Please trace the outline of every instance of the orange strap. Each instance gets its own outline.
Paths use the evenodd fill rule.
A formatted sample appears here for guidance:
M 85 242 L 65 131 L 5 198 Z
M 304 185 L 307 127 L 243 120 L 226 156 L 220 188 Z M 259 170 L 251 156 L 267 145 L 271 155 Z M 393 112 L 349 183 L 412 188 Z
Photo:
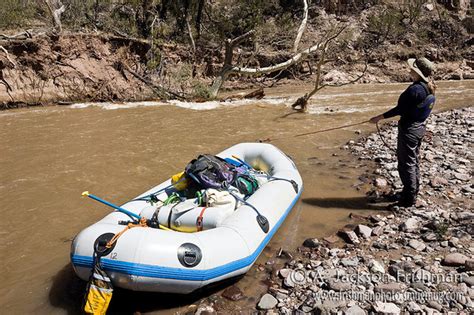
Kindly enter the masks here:
M 114 236 L 106 245 L 106 248 L 111 248 L 116 241 L 128 230 L 135 227 L 147 227 L 146 220 L 145 218 L 141 218 L 138 224 L 129 223 L 123 230 L 116 234 Z
M 203 226 L 202 221 L 203 223 L 203 217 L 204 213 L 207 208 L 208 207 L 204 207 L 201 211 L 196 221 L 197 231 L 201 231 L 203 230 Z

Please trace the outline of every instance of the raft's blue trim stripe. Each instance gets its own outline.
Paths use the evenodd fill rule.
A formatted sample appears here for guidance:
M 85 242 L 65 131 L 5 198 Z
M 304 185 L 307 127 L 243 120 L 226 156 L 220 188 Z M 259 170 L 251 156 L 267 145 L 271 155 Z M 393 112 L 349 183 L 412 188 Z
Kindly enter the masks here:
M 253 264 L 285 219 L 299 198 L 302 192 L 302 186 L 298 194 L 287 209 L 283 215 L 267 235 L 257 249 L 250 255 L 241 259 L 228 263 L 224 265 L 205 270 L 177 268 L 127 262 L 101 258 L 103 268 L 107 270 L 124 274 L 154 278 L 174 279 L 178 280 L 199 281 L 206 281 L 241 269 Z M 72 264 L 78 267 L 84 267 L 91 268 L 93 264 L 93 258 L 89 256 L 71 255 L 71 260 Z

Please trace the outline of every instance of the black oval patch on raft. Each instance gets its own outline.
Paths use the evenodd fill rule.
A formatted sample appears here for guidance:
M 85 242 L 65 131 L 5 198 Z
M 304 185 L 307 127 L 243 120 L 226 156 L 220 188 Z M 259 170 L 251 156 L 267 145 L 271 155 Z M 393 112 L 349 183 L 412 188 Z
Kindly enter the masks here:
M 106 233 L 99 236 L 94 243 L 94 249 L 97 256 L 104 256 L 108 255 L 114 248 L 116 243 L 115 241 L 110 248 L 106 247 L 107 243 L 113 238 L 115 234 L 113 233 Z
M 178 259 L 183 266 L 188 267 L 188 268 L 193 267 L 199 264 L 202 258 L 202 254 L 200 248 L 197 246 L 191 243 L 183 243 L 178 249 L 177 255 Z

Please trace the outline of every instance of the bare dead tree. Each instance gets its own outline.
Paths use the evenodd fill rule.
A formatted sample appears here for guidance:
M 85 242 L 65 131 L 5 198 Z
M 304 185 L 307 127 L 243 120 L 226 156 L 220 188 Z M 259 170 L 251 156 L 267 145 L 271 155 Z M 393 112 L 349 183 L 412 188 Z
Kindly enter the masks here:
M 368 60 L 366 57 L 364 68 L 360 75 L 359 75 L 354 79 L 347 82 L 342 83 L 330 84 L 322 84 L 322 69 L 323 65 L 334 60 L 327 59 L 328 48 L 329 49 L 332 42 L 338 38 L 341 34 L 348 26 L 342 26 L 331 31 L 322 39 L 321 46 L 321 54 L 317 63 L 316 68 L 316 77 L 314 87 L 310 92 L 299 98 L 292 104 L 292 108 L 300 111 L 305 112 L 307 108 L 307 104 L 310 98 L 319 91 L 324 88 L 328 86 L 337 86 L 339 87 L 345 85 L 352 84 L 360 80 L 365 74 L 367 70 L 368 66 Z
M 301 40 L 303 34 L 306 28 L 308 17 L 308 2 L 307 0 L 303 0 L 304 6 L 304 16 L 299 28 L 298 31 L 294 44 L 293 48 L 293 52 L 296 53 L 298 51 L 298 47 Z
M 235 46 L 251 36 L 256 32 L 252 30 L 248 32 L 233 39 L 227 39 L 225 43 L 225 53 L 224 64 L 218 76 L 214 81 L 211 87 L 210 92 L 211 98 L 215 98 L 217 96 L 218 92 L 222 86 L 225 81 L 232 72 L 232 62 L 234 51 Z
M 234 50 L 235 47 L 243 41 L 253 35 L 256 31 L 252 30 L 234 39 L 227 39 L 225 45 L 225 57 L 224 64 L 220 73 L 211 86 L 210 93 L 211 98 L 216 98 L 219 91 L 223 84 L 230 74 L 241 74 L 245 75 L 256 76 L 284 70 L 306 59 L 307 56 L 315 52 L 320 48 L 320 44 L 314 45 L 298 53 L 297 54 L 299 43 L 306 27 L 308 16 L 308 0 L 303 0 L 304 4 L 304 16 L 297 33 L 293 48 L 293 53 L 296 53 L 292 57 L 285 61 L 275 65 L 259 68 L 254 68 L 235 66 L 232 65 Z
M 55 30 L 59 33 L 63 32 L 62 31 L 61 15 L 65 12 L 65 7 L 62 3 L 61 0 L 43 0 L 46 5 L 48 8 L 53 19 L 53 23 Z

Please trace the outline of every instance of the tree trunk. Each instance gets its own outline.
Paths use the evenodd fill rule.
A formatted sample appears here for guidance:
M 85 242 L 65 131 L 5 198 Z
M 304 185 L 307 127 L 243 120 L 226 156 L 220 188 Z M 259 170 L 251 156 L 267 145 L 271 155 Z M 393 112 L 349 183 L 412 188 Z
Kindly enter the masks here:
M 43 0 L 47 6 L 50 12 L 53 19 L 53 23 L 55 30 L 59 33 L 63 32 L 62 31 L 61 16 L 63 12 L 64 14 L 65 8 L 65 7 L 61 2 L 61 0 Z
M 202 14 L 204 10 L 205 2 L 205 0 L 199 0 L 197 10 L 195 24 L 196 31 L 197 33 L 197 39 L 199 39 L 201 34 L 201 30 Z
M 163 0 L 161 1 L 160 14 L 160 18 L 161 20 L 165 20 L 167 16 L 169 1 L 170 0 Z
M 218 76 L 214 81 L 212 85 L 210 91 L 210 95 L 212 99 L 216 98 L 219 91 L 225 81 L 228 77 L 232 70 L 233 49 L 234 49 L 236 45 L 243 41 L 255 33 L 254 29 L 248 32 L 233 39 L 227 39 L 225 43 L 225 55 L 224 64 L 221 71 Z
M 304 4 L 304 16 L 302 21 L 298 30 L 297 36 L 294 43 L 293 51 L 295 54 L 298 50 L 298 47 L 302 36 L 306 28 L 307 21 L 308 17 L 308 5 L 307 0 L 303 0 Z

